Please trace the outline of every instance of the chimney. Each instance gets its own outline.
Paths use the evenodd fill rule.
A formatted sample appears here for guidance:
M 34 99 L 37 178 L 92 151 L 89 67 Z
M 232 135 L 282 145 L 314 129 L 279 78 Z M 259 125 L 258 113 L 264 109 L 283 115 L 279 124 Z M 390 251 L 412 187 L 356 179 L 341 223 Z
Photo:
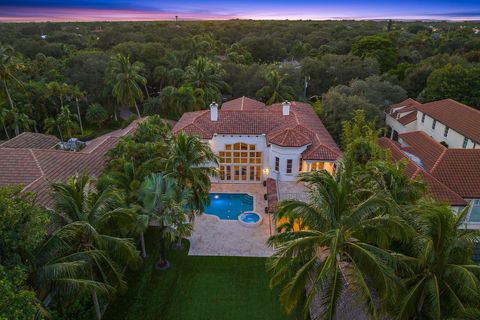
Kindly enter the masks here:
M 284 101 L 282 107 L 282 113 L 284 116 L 288 116 L 290 112 L 290 106 L 291 106 L 290 102 L 286 101 Z
M 218 105 L 217 103 L 213 101 L 210 105 L 210 113 L 211 121 L 217 121 L 218 119 Z

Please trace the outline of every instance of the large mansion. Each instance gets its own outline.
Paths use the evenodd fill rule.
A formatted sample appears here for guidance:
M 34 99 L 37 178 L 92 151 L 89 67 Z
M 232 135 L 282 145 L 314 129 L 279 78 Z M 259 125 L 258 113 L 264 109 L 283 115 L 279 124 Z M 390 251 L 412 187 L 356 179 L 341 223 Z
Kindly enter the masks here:
M 220 171 L 219 182 L 229 182 L 242 183 L 261 182 L 271 178 L 280 181 L 295 181 L 299 173 L 314 170 L 325 169 L 333 173 L 335 162 L 341 157 L 341 152 L 335 142 L 309 104 L 300 102 L 289 102 L 279 103 L 268 106 L 261 102 L 246 97 L 242 97 L 223 103 L 220 109 L 216 103 L 212 103 L 209 110 L 198 111 L 185 113 L 173 129 L 174 133 L 182 131 L 191 134 L 197 134 L 208 143 L 212 149 L 220 158 Z
M 435 199 L 449 203 L 455 212 L 470 204 L 469 213 L 465 227 L 479 229 L 480 225 L 480 111 L 450 99 L 443 100 L 422 104 L 412 99 L 408 99 L 388 108 L 386 114 L 387 136 L 379 140 L 380 146 L 390 149 L 391 155 L 394 160 L 406 159 L 408 163 L 406 174 L 412 178 L 421 177 L 428 187 L 430 192 Z

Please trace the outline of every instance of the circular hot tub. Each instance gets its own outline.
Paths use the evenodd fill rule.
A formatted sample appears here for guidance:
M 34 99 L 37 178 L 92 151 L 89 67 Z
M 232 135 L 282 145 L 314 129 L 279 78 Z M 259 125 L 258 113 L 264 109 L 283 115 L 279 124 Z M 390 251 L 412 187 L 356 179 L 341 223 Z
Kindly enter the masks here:
M 254 227 L 258 226 L 262 223 L 263 219 L 261 215 L 257 213 L 248 211 L 243 213 L 238 216 L 239 223 L 246 227 Z

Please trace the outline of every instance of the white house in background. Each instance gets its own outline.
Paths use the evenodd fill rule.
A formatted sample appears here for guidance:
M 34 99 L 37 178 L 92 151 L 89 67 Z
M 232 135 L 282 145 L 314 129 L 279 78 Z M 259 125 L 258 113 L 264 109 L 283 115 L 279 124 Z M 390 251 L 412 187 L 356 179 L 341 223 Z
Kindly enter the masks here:
M 432 197 L 436 200 L 449 203 L 455 213 L 470 204 L 468 215 L 463 227 L 471 229 L 480 229 L 480 149 L 447 148 L 422 131 L 413 131 L 398 134 L 398 141 L 394 141 L 386 137 L 380 138 L 379 145 L 389 150 L 394 161 L 405 159 L 408 164 L 405 171 L 406 175 L 412 178 L 420 177 L 425 183 Z
M 215 182 L 234 183 L 252 183 L 265 181 L 268 177 L 282 181 L 295 181 L 299 173 L 321 169 L 325 169 L 333 173 L 335 163 L 341 156 L 340 150 L 310 105 L 306 103 L 296 102 L 289 102 L 279 103 L 268 106 L 261 102 L 246 97 L 242 97 L 224 103 L 220 108 L 216 103 L 212 103 L 209 110 L 205 110 L 185 113 L 173 128 L 173 133 L 183 132 L 199 135 L 212 149 L 220 157 L 219 178 Z
M 480 111 L 451 99 L 441 100 L 422 104 L 412 99 L 407 100 L 391 106 L 387 110 L 386 114 L 387 136 L 393 140 L 398 141 L 399 134 L 407 132 L 418 131 L 422 131 L 431 137 L 436 141 L 444 144 L 450 148 L 475 149 L 480 149 Z

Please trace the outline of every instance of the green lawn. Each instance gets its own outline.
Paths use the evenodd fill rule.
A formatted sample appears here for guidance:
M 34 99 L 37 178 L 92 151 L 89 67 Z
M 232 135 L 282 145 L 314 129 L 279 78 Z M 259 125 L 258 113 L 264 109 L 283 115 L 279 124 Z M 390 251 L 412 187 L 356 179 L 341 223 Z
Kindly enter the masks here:
M 108 309 L 104 319 L 118 320 L 123 319 L 135 320 L 139 319 L 146 320 L 160 319 L 165 320 L 217 320 L 226 319 L 230 320 L 277 319 L 295 319 L 283 315 L 278 301 L 278 290 L 271 290 L 268 286 L 269 277 L 265 270 L 265 258 L 224 257 L 204 257 L 188 256 L 186 251 L 170 251 L 168 256 L 172 267 L 166 271 L 158 271 L 153 268 L 157 258 L 156 241 L 154 232 L 148 232 L 147 237 L 147 247 L 151 256 L 146 260 L 142 269 L 128 274 L 128 281 L 129 289 L 126 294 L 117 298 Z

